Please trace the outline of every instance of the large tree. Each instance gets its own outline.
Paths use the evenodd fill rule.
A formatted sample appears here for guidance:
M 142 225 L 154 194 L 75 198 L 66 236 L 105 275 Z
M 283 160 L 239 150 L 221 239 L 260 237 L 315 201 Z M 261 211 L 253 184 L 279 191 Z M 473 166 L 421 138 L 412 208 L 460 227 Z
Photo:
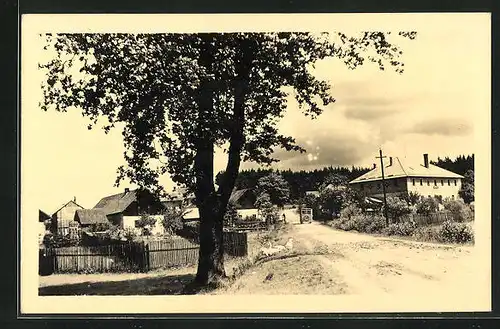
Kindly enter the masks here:
M 264 194 L 268 195 L 272 204 L 281 207 L 290 200 L 290 188 L 288 183 L 283 177 L 283 176 L 276 172 L 273 172 L 266 176 L 262 177 L 258 180 L 255 188 L 255 192 L 257 196 Z
M 350 68 L 355 68 L 368 60 L 383 68 L 387 66 L 394 67 L 397 72 L 402 72 L 401 50 L 389 41 L 385 32 L 365 32 L 351 38 L 341 33 L 288 33 L 153 34 L 67 34 L 45 35 L 48 49 L 55 50 L 55 58 L 39 66 L 47 73 L 43 88 L 44 96 L 41 106 L 44 110 L 51 108 L 63 112 L 75 107 L 96 124 L 101 117 L 105 120 L 104 130 L 108 132 L 118 123 L 123 130 L 126 166 L 118 168 L 117 186 L 124 178 L 159 195 L 164 192 L 157 179 L 167 172 L 174 182 L 185 186 L 194 193 L 200 213 L 200 254 L 196 281 L 203 284 L 214 282 L 225 276 L 222 245 L 223 216 L 242 161 L 252 161 L 262 164 L 270 164 L 277 160 L 272 157 L 275 148 L 304 151 L 291 137 L 278 133 L 277 124 L 287 108 L 286 96 L 291 91 L 306 116 L 315 117 L 322 112 L 323 107 L 333 102 L 328 83 L 315 78 L 310 68 L 317 62 L 327 57 L 338 57 Z M 229 155 L 223 178 L 216 189 L 214 182 L 214 149 L 222 147 Z M 416 33 L 399 32 L 400 36 L 414 38 Z

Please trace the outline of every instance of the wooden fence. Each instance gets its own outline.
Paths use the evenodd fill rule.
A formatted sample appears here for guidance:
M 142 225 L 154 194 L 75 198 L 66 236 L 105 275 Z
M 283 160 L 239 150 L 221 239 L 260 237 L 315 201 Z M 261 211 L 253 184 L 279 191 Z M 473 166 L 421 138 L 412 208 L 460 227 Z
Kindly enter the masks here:
M 39 275 L 49 275 L 53 273 L 92 273 L 115 272 L 144 272 L 155 269 L 195 265 L 198 261 L 199 245 L 195 242 L 184 239 L 173 239 L 169 240 L 158 240 L 101 246 L 86 246 L 40 249 L 39 264 Z M 236 257 L 246 256 L 248 252 L 246 233 L 232 232 L 224 232 L 224 251 L 226 255 Z
M 446 221 L 465 221 L 463 222 L 474 220 L 474 213 L 463 213 L 460 217 L 448 211 L 439 211 L 441 212 L 432 213 L 428 215 L 418 214 L 412 214 L 404 218 L 403 220 L 411 220 L 415 221 L 417 225 L 421 226 L 428 225 L 434 225 L 441 224 Z

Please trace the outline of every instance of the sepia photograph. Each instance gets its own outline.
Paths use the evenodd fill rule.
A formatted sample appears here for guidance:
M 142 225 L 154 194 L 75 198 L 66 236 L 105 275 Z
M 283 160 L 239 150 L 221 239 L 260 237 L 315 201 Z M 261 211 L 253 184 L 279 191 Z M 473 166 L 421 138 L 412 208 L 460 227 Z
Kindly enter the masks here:
M 21 269 L 21 309 L 23 313 L 60 314 L 340 312 L 462 312 L 491 310 L 491 278 L 490 15 L 483 13 L 418 14 L 145 15 L 23 15 L 21 26 Z

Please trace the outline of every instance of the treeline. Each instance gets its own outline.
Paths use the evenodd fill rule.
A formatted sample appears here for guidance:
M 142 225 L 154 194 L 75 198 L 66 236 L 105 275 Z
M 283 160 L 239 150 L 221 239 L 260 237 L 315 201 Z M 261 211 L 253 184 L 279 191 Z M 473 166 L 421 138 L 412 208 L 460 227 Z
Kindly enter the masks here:
M 458 156 L 457 158 L 453 160 L 447 156 L 443 159 L 438 157 L 438 161 L 431 161 L 431 163 L 442 168 L 453 172 L 458 174 L 463 175 L 469 170 L 474 171 L 474 155 L 466 155 L 468 156 L 462 155 Z
M 322 169 L 317 169 L 310 171 L 303 170 L 299 171 L 286 170 L 282 171 L 269 169 L 255 169 L 241 171 L 237 179 L 235 187 L 238 189 L 251 188 L 255 188 L 256 185 L 259 178 L 266 176 L 272 172 L 277 172 L 286 180 L 289 185 L 291 194 L 290 196 L 292 200 L 296 200 L 305 195 L 306 190 L 307 191 L 317 190 L 329 175 L 334 174 L 339 174 L 347 177 L 349 181 L 354 179 L 369 171 L 371 168 L 351 167 L 334 167 L 330 166 Z

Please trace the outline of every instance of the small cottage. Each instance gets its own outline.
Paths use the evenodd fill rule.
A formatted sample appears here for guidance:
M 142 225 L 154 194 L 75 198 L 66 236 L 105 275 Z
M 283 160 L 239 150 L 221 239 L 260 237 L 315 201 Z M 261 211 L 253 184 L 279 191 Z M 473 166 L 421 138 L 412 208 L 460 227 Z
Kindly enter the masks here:
M 75 212 L 80 209 L 84 209 L 85 208 L 76 203 L 76 197 L 74 199 L 66 203 L 55 211 L 51 217 L 51 232 L 57 234 L 62 235 L 66 235 L 70 234 L 70 226 L 74 226 L 74 222 Z
M 136 228 L 136 224 L 143 214 L 149 215 L 157 219 L 156 228 L 152 231 L 157 232 L 162 230 L 161 222 L 164 205 L 152 194 L 139 189 L 133 190 L 125 189 L 124 192 L 105 197 L 100 200 L 92 210 L 97 210 L 104 214 L 109 222 L 113 225 L 117 226 L 122 229 L 131 229 Z M 102 216 L 101 216 L 96 212 L 91 215 L 95 218 L 100 216 L 102 221 Z

